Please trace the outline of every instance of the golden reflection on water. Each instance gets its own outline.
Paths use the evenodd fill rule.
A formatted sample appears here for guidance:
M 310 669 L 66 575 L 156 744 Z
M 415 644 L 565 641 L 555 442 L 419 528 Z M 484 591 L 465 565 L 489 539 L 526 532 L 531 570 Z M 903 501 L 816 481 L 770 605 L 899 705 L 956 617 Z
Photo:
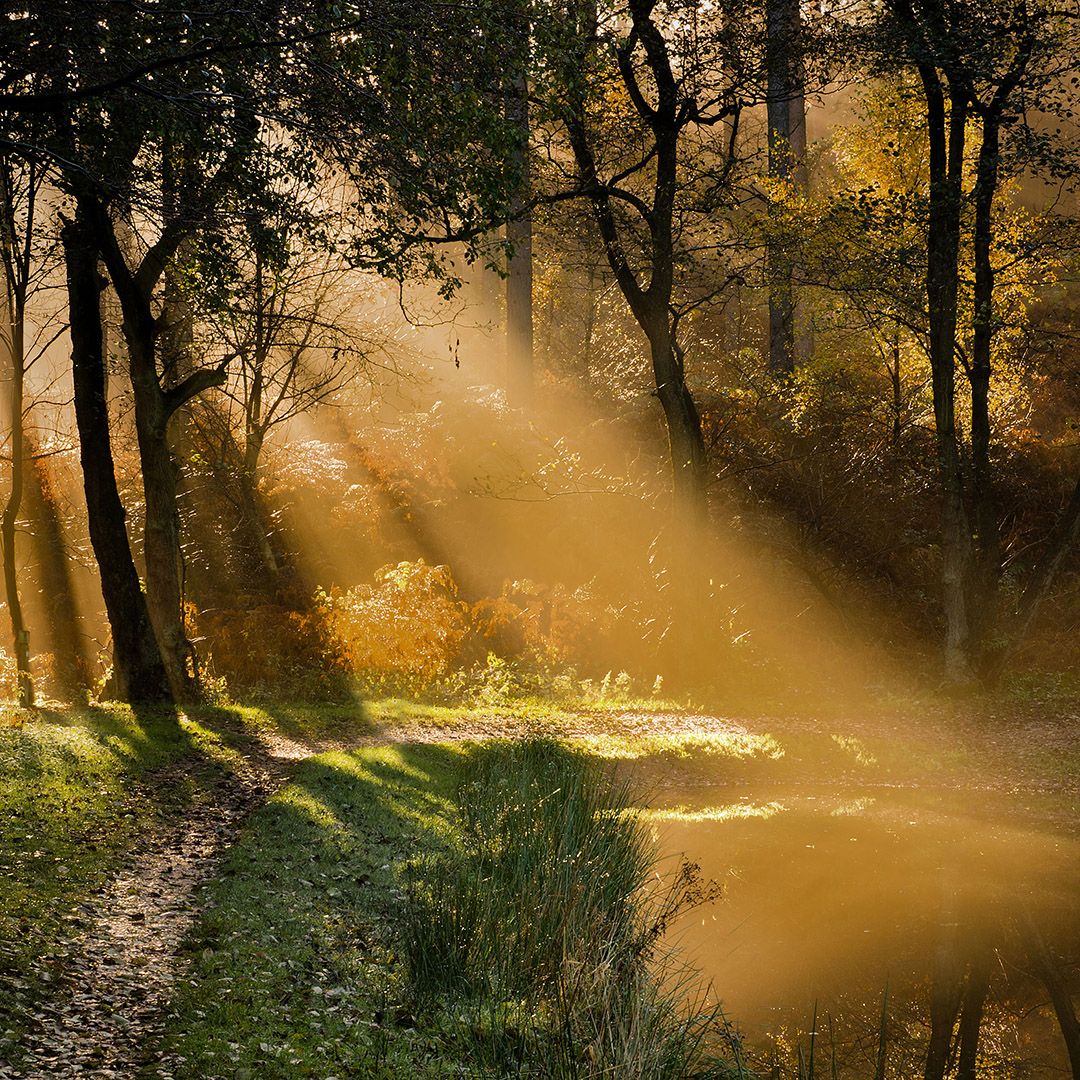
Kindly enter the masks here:
M 1080 844 L 1069 825 L 1038 820 L 1027 803 L 998 793 L 880 788 L 863 792 L 771 786 L 767 791 L 661 791 L 646 815 L 668 866 L 679 856 L 700 864 L 703 877 L 724 883 L 724 898 L 684 919 L 672 935 L 688 960 L 712 983 L 713 992 L 759 1054 L 796 1057 L 800 1039 L 804 1053 L 816 1008 L 820 1038 L 827 1018 L 839 1076 L 874 1077 L 882 994 L 888 984 L 889 1077 L 922 1076 L 930 1031 L 928 1007 L 935 986 L 960 999 L 982 957 L 990 959 L 991 974 L 980 1036 L 978 1077 L 1047 1077 L 1072 1075 L 1038 955 L 1049 956 L 1069 990 L 1076 991 L 1080 969 Z M 955 1075 L 959 1025 L 952 1034 L 950 1076 Z M 831 1076 L 832 1060 L 821 1071 Z

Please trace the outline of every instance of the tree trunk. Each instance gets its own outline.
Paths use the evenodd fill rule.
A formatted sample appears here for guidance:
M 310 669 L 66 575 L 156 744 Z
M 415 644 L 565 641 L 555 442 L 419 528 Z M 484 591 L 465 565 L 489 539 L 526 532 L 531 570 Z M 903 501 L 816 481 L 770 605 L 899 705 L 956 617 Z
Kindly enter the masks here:
M 961 191 L 967 103 L 955 94 L 947 117 L 941 81 L 931 69 L 920 70 L 926 95 L 930 160 L 930 199 L 928 224 L 926 284 L 935 425 L 942 504 L 942 565 L 943 611 L 945 620 L 944 673 L 947 686 L 959 689 L 971 685 L 967 595 L 971 558 L 970 531 L 964 497 L 964 485 L 955 415 L 955 343 L 958 309 Z
M 1069 1057 L 1073 1080 L 1080 1080 L 1080 1026 L 1073 1003 L 1071 991 L 1060 965 L 1043 940 L 1037 928 L 1029 919 L 1026 927 L 1030 954 L 1038 975 L 1049 993 Z
M 15 294 L 9 284 L 7 292 L 12 379 L 9 402 L 9 415 L 11 446 L 11 489 L 0 520 L 0 546 L 3 558 L 3 572 L 16 664 L 16 689 L 18 705 L 28 709 L 34 705 L 34 691 L 30 668 L 29 632 L 25 623 L 19 590 L 16 544 L 17 523 L 22 503 L 25 471 L 25 441 L 23 415 L 25 374 L 24 331 L 25 296 Z
M 964 992 L 959 1029 L 960 1043 L 957 1080 L 976 1080 L 978 1047 L 985 1002 L 989 988 L 991 969 L 990 963 L 991 957 L 990 951 L 980 945 L 970 967 Z
M 801 18 L 798 0 L 768 0 L 766 12 L 767 26 L 767 109 L 769 174 L 775 179 L 792 183 L 800 191 L 806 186 L 805 154 L 806 148 L 805 93 L 799 50 L 801 46 Z M 797 365 L 808 358 L 809 347 L 807 335 L 797 335 L 796 324 L 797 315 L 791 261 L 774 238 L 769 245 L 766 257 L 769 283 L 769 349 L 770 367 L 774 374 L 783 377 L 791 374 Z
M 648 340 L 657 395 L 663 408 L 668 431 L 676 517 L 687 536 L 704 520 L 707 500 L 705 451 L 700 416 L 685 379 L 684 357 L 677 338 L 678 316 L 672 309 L 676 257 L 674 224 L 679 172 L 679 113 L 675 79 L 665 48 L 646 49 L 657 85 L 665 87 L 655 110 L 639 95 L 635 106 L 647 122 L 655 142 L 655 176 L 651 209 L 641 212 L 649 233 L 649 274 L 646 286 L 628 261 L 618 219 L 613 212 L 610 193 L 600 181 L 584 115 L 584 100 L 579 100 L 567 126 L 582 189 L 588 193 L 608 264 L 623 296 Z M 654 43 L 658 32 L 651 22 L 652 5 L 645 2 L 630 5 L 636 29 Z M 596 44 L 592 9 L 583 39 L 588 50 Z M 625 55 L 619 63 L 630 63 Z
M 704 442 L 699 411 L 685 380 L 682 356 L 672 333 L 670 321 L 665 313 L 659 313 L 645 321 L 658 397 L 664 412 L 668 434 L 676 513 L 680 520 L 691 527 L 704 523 L 706 512 L 707 480 Z
M 135 271 L 130 268 L 115 235 L 114 226 L 106 210 L 94 195 L 86 194 L 79 200 L 91 217 L 94 239 L 105 263 L 122 308 L 145 504 L 144 551 L 146 567 L 147 607 L 174 700 L 190 700 L 196 693 L 194 650 L 184 626 L 179 517 L 177 505 L 178 473 L 170 445 L 169 420 L 195 393 L 224 381 L 223 369 L 194 372 L 177 384 L 164 388 L 157 368 L 160 325 L 152 309 L 152 290 L 172 254 L 185 240 L 182 231 L 170 234 L 171 246 L 151 251 Z
M 51 480 L 47 458 L 35 458 L 35 446 L 27 442 L 27 455 L 31 460 L 25 492 L 26 516 L 31 526 L 31 542 L 36 574 L 44 602 L 45 628 L 48 647 L 55 659 L 55 676 L 62 694 L 72 699 L 83 698 L 92 685 L 91 668 L 71 574 L 71 561 L 58 502 Z
M 190 665 L 192 646 L 185 631 L 181 577 L 179 518 L 177 506 L 178 473 L 170 445 L 168 427 L 169 416 L 157 376 L 154 355 L 155 338 L 150 324 L 136 325 L 125 316 L 124 327 L 131 368 L 135 419 L 145 503 L 144 545 L 148 608 L 174 698 L 179 701 L 190 700 L 196 692 Z
M 971 389 L 972 513 L 974 553 L 969 586 L 971 653 L 980 676 L 989 677 L 993 664 L 994 645 L 989 639 L 998 616 L 998 597 L 1001 572 L 1001 544 L 990 458 L 991 433 L 989 410 L 994 311 L 993 307 L 994 271 L 991 256 L 993 203 L 998 183 L 999 138 L 998 121 L 993 114 L 983 119 L 983 137 L 978 160 L 974 195 L 975 211 L 974 236 L 974 305 L 972 357 L 969 376 Z
M 899 444 L 902 433 L 903 409 L 903 389 L 901 375 L 901 348 L 899 330 L 896 330 L 891 347 L 891 364 L 887 365 L 890 378 L 892 423 L 891 438 L 894 446 Z
M 931 990 L 930 1013 L 931 1029 L 923 1080 L 944 1080 L 951 1055 L 953 1035 L 962 995 L 962 977 L 959 960 L 954 888 L 951 874 L 947 873 L 942 885 L 942 904 L 938 925 L 938 938 L 935 951 Z
M 1042 605 L 1067 555 L 1080 540 L 1080 478 L 1074 485 L 1070 498 L 1057 523 L 1054 536 L 1051 540 L 1044 556 L 1035 570 L 1019 601 L 1009 642 L 1009 653 L 999 658 L 999 663 L 1024 643 Z
M 99 569 L 103 596 L 112 633 L 115 689 L 120 698 L 131 703 L 171 701 L 169 683 L 132 556 L 125 525 L 125 511 L 117 488 L 110 440 L 100 302 L 101 283 L 97 267 L 98 251 L 79 215 L 64 226 L 62 234 L 66 262 L 76 419 L 80 437 L 80 452 L 91 542 Z
M 249 533 L 264 568 L 275 583 L 280 576 L 282 567 L 278 555 L 270 541 L 271 527 L 259 487 L 259 468 L 266 434 L 260 426 L 249 427 L 245 435 L 245 443 L 240 477 L 242 510 Z
M 587 277 L 586 298 L 586 308 L 581 355 L 581 373 L 583 384 L 588 388 L 591 382 L 593 341 L 597 317 L 598 301 L 596 286 L 597 269 L 590 264 Z
M 506 238 L 510 249 L 505 292 L 506 314 L 507 388 L 509 401 L 516 406 L 527 406 L 531 401 L 534 383 L 533 270 L 533 221 L 530 207 L 531 191 L 529 154 L 530 128 L 528 104 L 528 61 L 530 29 L 527 4 L 514 14 L 523 24 L 515 29 L 515 55 L 511 59 L 512 69 L 504 100 L 505 117 L 515 132 L 515 145 L 511 153 L 511 164 L 518 178 L 518 184 L 512 199 L 506 229 Z

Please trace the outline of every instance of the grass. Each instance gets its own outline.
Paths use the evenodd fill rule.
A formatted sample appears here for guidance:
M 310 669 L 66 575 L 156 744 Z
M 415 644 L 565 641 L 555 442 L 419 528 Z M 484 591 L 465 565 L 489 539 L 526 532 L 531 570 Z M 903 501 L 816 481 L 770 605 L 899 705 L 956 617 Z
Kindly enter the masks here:
M 207 896 L 208 907 L 190 944 L 191 979 L 182 986 L 169 1027 L 177 1077 L 237 1080 L 256 1077 L 445 1077 L 532 1069 L 531 1075 L 589 1076 L 588 1070 L 551 1072 L 559 1061 L 608 1061 L 608 1075 L 634 1075 L 621 1053 L 643 1056 L 670 1037 L 672 1075 L 678 1075 L 679 1045 L 693 1049 L 699 1028 L 685 1028 L 645 966 L 632 959 L 649 913 L 628 900 L 648 860 L 625 827 L 649 822 L 639 814 L 596 812 L 619 806 L 619 791 L 596 783 L 596 760 L 643 780 L 701 776 L 718 785 L 784 782 L 947 785 L 969 773 L 1017 771 L 1013 740 L 974 751 L 951 742 L 947 730 L 802 725 L 794 720 L 683 733 L 675 721 L 659 734 L 617 713 L 569 713 L 532 703 L 462 710 L 390 699 L 361 704 L 201 708 L 181 716 L 106 707 L 13 716 L 21 722 L 0 731 L 0 1040 L 18 1038 L 20 1019 L 48 989 L 82 902 L 110 878 L 145 832 L 201 797 L 254 734 L 277 732 L 299 740 L 342 742 L 397 729 L 456 737 L 536 731 L 569 737 L 570 750 L 482 750 L 472 744 L 383 746 L 321 755 L 299 764 L 292 782 L 252 817 Z M 1056 778 L 1072 758 L 1057 744 L 1025 751 L 1022 774 Z M 725 818 L 750 812 L 734 804 L 718 808 L 670 807 L 652 816 Z M 574 939 L 599 942 L 604 948 L 583 956 L 563 947 Z M 584 897 L 585 881 L 599 881 L 610 892 Z M 603 983 L 604 970 L 627 974 L 621 982 Z M 751 808 L 761 815 L 773 808 L 769 795 Z M 515 938 L 513 924 L 533 931 Z
M 0 996 L 0 1040 L 18 1035 L 19 1017 L 27 1014 L 38 994 L 46 992 L 62 941 L 71 933 L 74 905 L 91 895 L 111 875 L 140 835 L 152 827 L 159 814 L 173 812 L 193 795 L 189 783 L 151 787 L 140 784 L 179 761 L 204 754 L 214 740 L 193 723 L 177 724 L 173 715 L 158 710 L 134 714 L 130 709 L 117 707 L 8 715 L 9 724 L 0 729 L 0 982 L 9 989 Z
M 177 1077 L 201 1080 L 292 1077 L 609 1076 L 687 1077 L 720 1075 L 699 1051 L 706 1024 L 683 1019 L 674 983 L 664 993 L 647 960 L 657 946 L 658 922 L 671 907 L 642 907 L 637 893 L 652 867 L 639 825 L 621 814 L 582 756 L 546 742 L 478 748 L 475 744 L 384 746 L 321 755 L 301 763 L 293 782 L 253 816 L 208 896 L 208 906 L 188 947 L 192 968 L 169 1022 L 170 1068 Z M 679 903 L 697 886 L 687 877 L 677 886 Z
M 180 990 L 168 1037 L 176 1076 L 203 1080 L 290 1077 L 434 1077 L 454 1074 L 404 1006 L 404 972 L 397 947 L 395 921 L 403 902 L 402 866 L 418 850 L 432 851 L 453 842 L 451 793 L 462 750 L 417 745 L 324 754 L 301 763 L 293 781 L 252 818 L 207 897 L 208 907 L 188 947 L 193 966 L 190 980 Z
M 728 1035 L 717 1010 L 684 1016 L 686 987 L 659 970 L 660 943 L 669 921 L 685 906 L 713 895 L 689 866 L 664 895 L 652 895 L 653 853 L 642 827 L 629 811 L 628 794 L 590 759 L 549 740 L 530 740 L 512 744 L 491 744 L 468 757 L 457 793 L 461 847 L 417 861 L 406 928 L 406 950 L 412 985 L 452 1045 L 484 1075 L 545 1077 L 563 1080 L 616 1076 L 671 1080 L 736 1075 L 735 1069 L 707 1052 L 706 1038 Z
M 66 951 L 66 942 L 80 929 L 81 907 L 112 878 L 143 837 L 199 799 L 212 799 L 215 785 L 237 760 L 239 750 L 257 732 L 276 728 L 300 737 L 342 736 L 367 727 L 356 711 L 291 707 L 270 713 L 254 709 L 202 707 L 179 714 L 169 709 L 139 709 L 111 705 L 62 710 L 6 711 L 0 724 L 0 987 L 0 1058 L 5 1057 L 4 1045 L 15 1040 L 38 1000 L 50 993 Z

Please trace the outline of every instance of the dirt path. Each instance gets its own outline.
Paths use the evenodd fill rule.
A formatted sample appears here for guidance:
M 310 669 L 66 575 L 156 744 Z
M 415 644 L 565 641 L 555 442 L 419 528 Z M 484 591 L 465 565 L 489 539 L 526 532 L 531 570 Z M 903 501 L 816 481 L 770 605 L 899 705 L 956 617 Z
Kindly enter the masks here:
M 293 763 L 319 750 L 275 735 L 267 735 L 205 798 L 150 837 L 104 892 L 79 906 L 84 929 L 72 942 L 69 958 L 53 995 L 38 1010 L 24 1044 L 25 1057 L 19 1069 L 0 1064 L 2 1080 L 88 1080 L 92 1078 L 132 1078 L 151 1061 L 178 972 L 177 950 L 198 914 L 198 887 L 212 876 L 248 813 L 258 806 L 286 779 Z M 159 773 L 154 783 L 166 786 L 180 777 Z

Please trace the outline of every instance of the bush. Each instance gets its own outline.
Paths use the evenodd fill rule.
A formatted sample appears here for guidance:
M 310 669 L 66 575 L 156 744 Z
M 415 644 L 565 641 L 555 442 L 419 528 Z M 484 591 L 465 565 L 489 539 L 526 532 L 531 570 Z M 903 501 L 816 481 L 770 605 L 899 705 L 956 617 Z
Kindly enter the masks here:
M 576 704 L 611 704 L 649 695 L 637 692 L 628 673 L 612 671 L 597 678 L 579 678 L 573 663 L 583 656 L 594 656 L 595 643 L 611 630 L 613 615 L 582 589 L 572 592 L 527 581 L 508 582 L 499 596 L 469 604 L 462 601 L 448 567 L 428 565 L 423 559 L 384 566 L 375 573 L 372 583 L 344 590 L 318 591 L 306 611 L 269 603 L 247 609 L 207 611 L 197 617 L 201 633 L 208 643 L 207 684 L 224 679 L 231 694 L 341 701 L 350 695 L 411 697 L 494 706 L 525 698 Z
M 466 607 L 459 599 L 455 582 L 446 566 L 429 566 L 423 559 L 384 567 L 377 571 L 373 584 L 318 595 L 315 608 L 322 614 L 341 663 L 354 673 L 394 674 L 413 678 L 421 683 L 430 682 L 449 671 L 468 629 Z
M 224 678 L 231 693 L 251 696 L 273 696 L 317 700 L 344 700 L 347 696 L 350 683 L 349 672 L 342 663 L 321 610 L 299 611 L 272 605 L 262 605 L 245 610 L 228 610 L 202 613 L 199 618 L 200 628 L 209 645 L 207 678 L 212 683 Z

